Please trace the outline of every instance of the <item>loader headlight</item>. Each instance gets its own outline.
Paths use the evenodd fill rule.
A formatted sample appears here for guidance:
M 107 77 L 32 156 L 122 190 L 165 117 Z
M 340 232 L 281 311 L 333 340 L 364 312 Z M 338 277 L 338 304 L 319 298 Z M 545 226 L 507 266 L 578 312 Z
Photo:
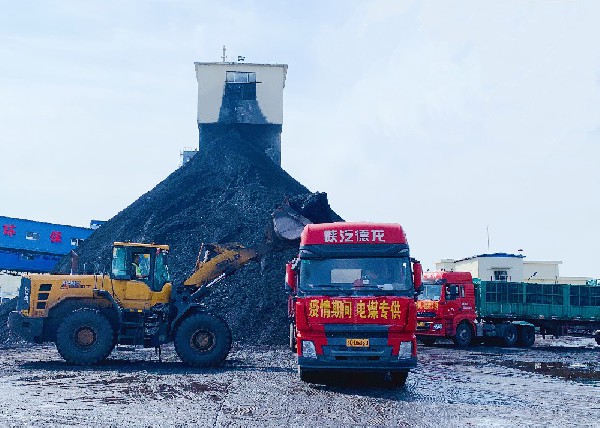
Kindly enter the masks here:
M 439 324 L 434 324 L 433 326 L 433 330 L 441 330 L 442 328 L 442 324 L 438 323 Z
M 412 355 L 412 342 L 410 341 L 404 341 L 400 343 L 398 358 L 399 359 L 406 359 L 411 357 Z
M 312 358 L 317 358 L 317 356 L 315 346 L 313 342 L 311 341 L 303 340 L 302 343 L 302 355 L 303 357 Z

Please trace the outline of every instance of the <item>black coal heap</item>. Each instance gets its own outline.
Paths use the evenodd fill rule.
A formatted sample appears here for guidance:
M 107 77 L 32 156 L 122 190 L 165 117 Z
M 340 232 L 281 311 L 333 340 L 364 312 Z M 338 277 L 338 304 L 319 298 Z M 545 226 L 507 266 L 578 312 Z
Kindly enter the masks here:
M 170 267 L 175 282 L 181 282 L 191 274 L 201 243 L 221 243 L 238 242 L 247 246 L 262 245 L 266 235 L 272 236 L 271 212 L 285 200 L 303 216 L 316 223 L 342 220 L 330 208 L 325 194 L 313 194 L 272 161 L 259 149 L 233 129 L 221 137 L 206 144 L 196 156 L 93 233 L 78 250 L 80 266 L 100 265 L 106 273 L 110 265 L 110 252 L 113 241 L 152 242 L 169 244 L 171 249 Z M 286 296 L 284 288 L 285 263 L 297 254 L 299 242 L 274 239 L 274 244 L 260 263 L 252 263 L 217 286 L 205 301 L 210 310 L 227 318 L 236 341 L 269 344 L 285 343 L 288 333 Z M 69 272 L 70 262 L 67 256 L 58 266 L 57 271 Z

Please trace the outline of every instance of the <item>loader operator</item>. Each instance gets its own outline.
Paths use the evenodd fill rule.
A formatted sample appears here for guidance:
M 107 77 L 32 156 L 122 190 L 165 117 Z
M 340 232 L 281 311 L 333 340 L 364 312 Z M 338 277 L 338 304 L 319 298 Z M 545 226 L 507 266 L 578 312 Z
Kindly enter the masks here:
M 132 266 L 132 274 L 134 279 L 142 279 L 143 277 L 140 266 L 140 258 L 139 254 L 135 254 L 133 259 Z

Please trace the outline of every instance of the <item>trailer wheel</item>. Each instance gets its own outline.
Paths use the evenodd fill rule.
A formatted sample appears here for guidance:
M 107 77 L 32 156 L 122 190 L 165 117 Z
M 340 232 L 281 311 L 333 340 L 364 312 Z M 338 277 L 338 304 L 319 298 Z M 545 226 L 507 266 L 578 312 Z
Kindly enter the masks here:
M 518 346 L 528 348 L 532 347 L 535 341 L 535 328 L 530 326 L 522 326 L 519 330 L 518 334 L 518 338 L 517 342 Z
M 518 334 L 517 329 L 514 324 L 506 324 L 504 330 L 502 338 L 502 341 L 505 347 L 512 347 L 516 344 L 518 336 Z
M 472 330 L 467 322 L 463 321 L 457 327 L 453 341 L 455 345 L 461 347 L 465 347 L 469 346 L 472 340 L 473 334 Z
M 231 348 L 232 341 L 231 332 L 226 322 L 218 316 L 206 313 L 197 313 L 189 316 L 180 323 L 175 332 L 174 343 L 176 352 L 182 361 L 190 365 L 198 367 L 215 367 L 221 365 L 226 358 Z
M 391 383 L 392 385 L 396 387 L 401 388 L 405 386 L 408 375 L 408 372 L 404 371 L 393 371 L 390 373 Z
M 115 345 L 115 337 L 113 329 L 110 322 L 100 311 L 90 308 L 82 308 L 69 313 L 63 320 L 58 327 L 56 335 L 56 346 L 61 357 L 69 363 L 79 365 L 89 365 L 96 364 L 106 359 L 113 349 Z
M 289 327 L 289 345 L 290 349 L 293 353 L 297 353 L 296 331 L 294 323 L 290 322 Z

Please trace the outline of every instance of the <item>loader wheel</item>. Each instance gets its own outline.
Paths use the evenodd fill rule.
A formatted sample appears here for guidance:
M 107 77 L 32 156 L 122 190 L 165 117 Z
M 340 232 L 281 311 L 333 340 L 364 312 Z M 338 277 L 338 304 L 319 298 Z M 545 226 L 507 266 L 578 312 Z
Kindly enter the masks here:
M 507 324 L 502 337 L 502 342 L 504 346 L 508 347 L 512 347 L 516 344 L 518 336 L 517 328 L 516 328 L 514 324 Z
M 457 327 L 453 341 L 457 347 L 465 347 L 469 346 L 472 341 L 473 333 L 470 327 L 467 322 L 461 322 Z
M 198 313 L 189 316 L 180 323 L 175 333 L 174 342 L 176 352 L 182 361 L 190 365 L 198 367 L 215 367 L 221 365 L 226 358 L 231 348 L 232 341 L 231 332 L 226 322 L 221 318 L 211 314 L 205 313 Z
M 97 310 L 90 308 L 83 308 L 74 311 L 67 315 L 58 327 L 56 335 L 56 346 L 61 357 L 69 363 L 79 365 L 89 365 L 96 364 L 106 359 L 113 349 L 115 345 L 115 338 L 114 331 L 111 324 L 108 319 Z
M 534 327 L 523 326 L 518 332 L 517 346 L 522 347 L 528 348 L 532 347 L 535 341 L 535 331 Z

